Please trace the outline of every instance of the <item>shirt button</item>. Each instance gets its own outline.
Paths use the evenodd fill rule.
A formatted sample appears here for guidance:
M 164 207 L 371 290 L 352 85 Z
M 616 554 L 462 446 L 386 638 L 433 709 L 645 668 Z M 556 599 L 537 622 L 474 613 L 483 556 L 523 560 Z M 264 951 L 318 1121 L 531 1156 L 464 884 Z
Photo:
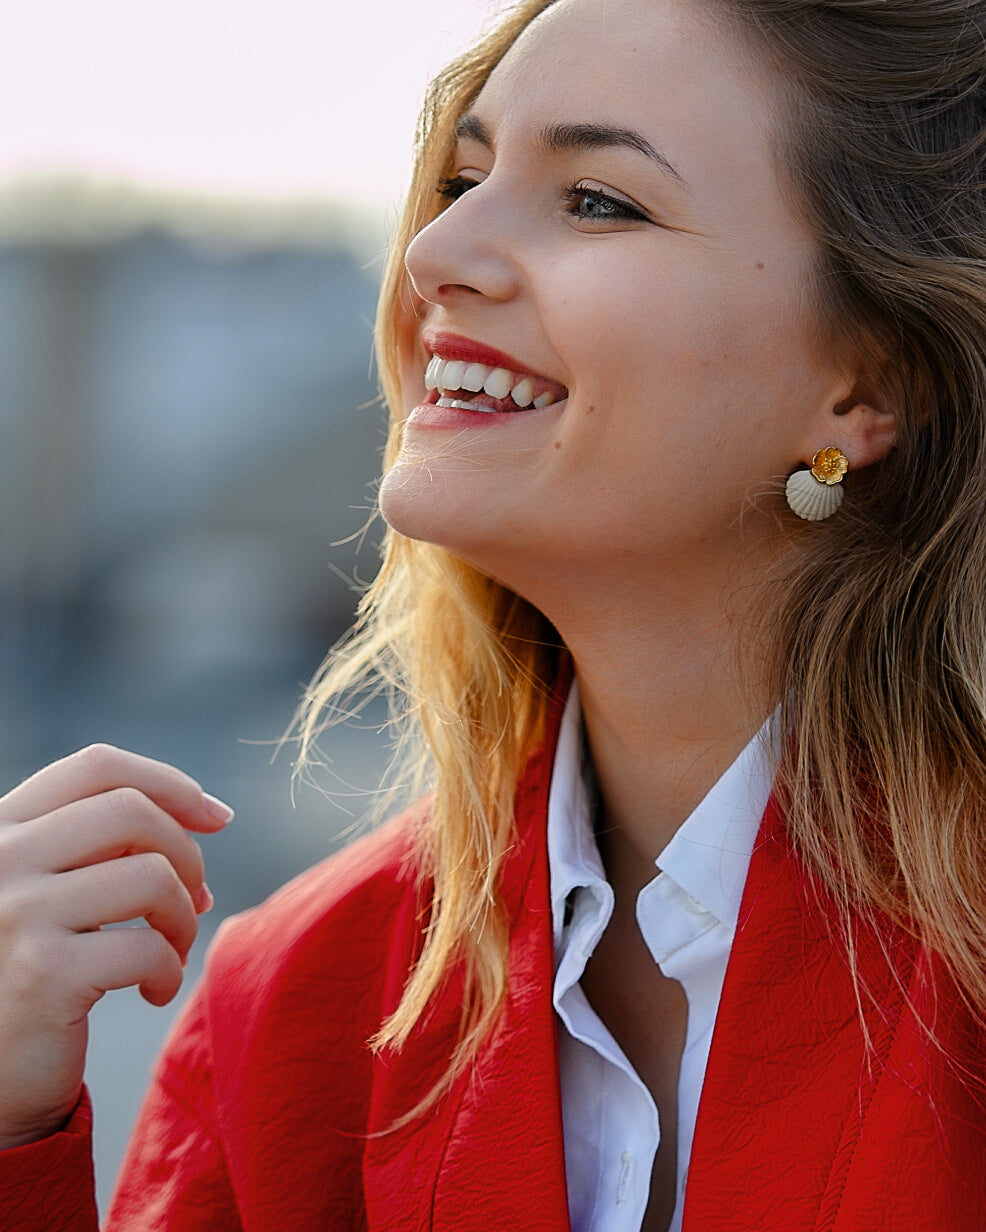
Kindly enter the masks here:
M 631 1174 L 632 1152 L 624 1151 L 621 1156 L 621 1167 L 617 1190 L 616 1205 L 621 1206 L 625 1204 L 630 1186 Z

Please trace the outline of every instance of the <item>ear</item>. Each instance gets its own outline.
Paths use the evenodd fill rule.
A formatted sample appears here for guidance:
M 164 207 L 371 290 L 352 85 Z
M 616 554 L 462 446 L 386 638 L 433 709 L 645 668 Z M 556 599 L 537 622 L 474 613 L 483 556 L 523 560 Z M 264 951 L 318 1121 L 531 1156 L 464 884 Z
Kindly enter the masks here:
M 882 460 L 896 444 L 898 432 L 896 415 L 872 380 L 868 377 L 858 379 L 846 394 L 845 385 L 820 410 L 813 423 L 813 432 L 817 432 L 818 444 L 808 450 L 806 462 L 818 448 L 834 446 L 840 449 L 847 459 L 851 470 L 858 470 Z

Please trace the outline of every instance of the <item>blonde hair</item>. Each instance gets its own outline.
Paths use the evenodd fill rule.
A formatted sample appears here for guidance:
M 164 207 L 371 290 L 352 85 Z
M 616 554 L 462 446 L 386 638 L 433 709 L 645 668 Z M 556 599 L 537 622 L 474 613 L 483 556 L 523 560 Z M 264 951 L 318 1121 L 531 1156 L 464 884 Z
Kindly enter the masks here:
M 818 310 L 834 336 L 879 357 L 881 393 L 898 419 L 899 443 L 884 462 L 846 480 L 847 498 L 837 518 L 804 530 L 806 548 L 783 581 L 780 605 L 771 609 L 771 684 L 798 736 L 783 754 L 780 776 L 790 833 L 809 866 L 834 893 L 845 914 L 882 911 L 943 955 L 972 1007 L 986 1010 L 986 444 L 986 4 L 976 0 L 717 0 L 712 4 L 779 66 L 787 85 L 777 136 L 780 166 L 818 237 Z M 513 803 L 518 777 L 539 738 L 564 649 L 548 620 L 522 598 L 443 549 L 387 532 L 382 570 L 364 600 L 355 632 L 328 660 L 306 695 L 301 722 L 303 756 L 312 749 L 335 700 L 371 678 L 386 680 L 404 699 L 404 719 L 420 736 L 416 763 L 433 796 L 428 824 L 420 834 L 421 867 L 434 886 L 425 945 L 398 1008 L 376 1036 L 377 1046 L 401 1047 L 454 961 L 462 961 L 467 979 L 461 1038 L 449 1075 L 460 1070 L 494 1025 L 507 985 L 507 925 L 497 896 L 498 877 L 513 836 Z M 529 0 L 437 78 L 428 95 L 417 136 L 417 166 L 384 281 L 376 335 L 383 388 L 391 408 L 399 408 L 398 360 L 409 318 L 403 257 L 409 242 L 447 204 L 436 190 L 452 156 L 454 126 L 519 33 L 553 0 Z M 400 449 L 401 423 L 393 416 L 386 465 Z

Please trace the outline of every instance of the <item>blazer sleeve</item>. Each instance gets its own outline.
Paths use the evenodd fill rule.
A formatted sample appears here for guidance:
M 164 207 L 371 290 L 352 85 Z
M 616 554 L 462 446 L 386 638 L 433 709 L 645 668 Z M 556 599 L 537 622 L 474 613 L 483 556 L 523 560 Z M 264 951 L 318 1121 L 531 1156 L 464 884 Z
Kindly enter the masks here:
M 155 1071 L 126 1154 L 123 1161 L 116 1190 L 105 1225 L 105 1232 L 167 1232 L 172 1229 L 182 1232 L 214 1232 L 218 1228 L 233 1232 L 241 1226 L 216 1120 L 209 1032 L 205 1018 L 203 991 L 199 990 L 179 1017 Z
M 40 1232 L 51 1228 L 61 1232 L 95 1232 L 98 1225 L 92 1157 L 92 1114 L 88 1094 L 83 1090 L 79 1105 L 62 1131 L 40 1141 L 0 1152 L 0 1224 L 6 1232 Z
M 201 1009 L 202 996 L 196 995 L 179 1019 L 158 1065 L 122 1167 L 118 1186 L 105 1227 L 106 1232 L 166 1232 L 171 1229 L 182 1232 L 233 1232 L 241 1226 L 215 1124 L 208 1039 Z M 92 1110 L 86 1091 L 64 1130 L 38 1142 L 0 1152 L 0 1226 L 6 1232 L 97 1232 L 98 1221 L 92 1160 Z

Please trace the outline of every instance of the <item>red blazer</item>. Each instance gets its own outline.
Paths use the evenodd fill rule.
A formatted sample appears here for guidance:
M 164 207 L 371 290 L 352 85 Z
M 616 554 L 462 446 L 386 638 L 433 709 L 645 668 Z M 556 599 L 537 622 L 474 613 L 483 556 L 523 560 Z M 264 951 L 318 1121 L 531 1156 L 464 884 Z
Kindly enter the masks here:
M 212 950 L 203 982 L 173 1031 L 144 1106 L 107 1224 L 110 1229 L 418 1232 L 568 1232 L 552 989 L 553 967 L 545 825 L 554 733 L 527 769 L 517 797 L 519 840 L 504 873 L 504 896 L 511 918 L 509 992 L 501 1026 L 474 1066 L 431 1113 L 394 1132 L 386 1131 L 442 1074 L 457 1032 L 461 983 L 456 972 L 401 1056 L 374 1056 L 364 1043 L 396 1004 L 421 940 L 423 899 L 407 866 L 412 815 L 398 820 L 288 885 L 263 906 L 225 925 Z M 986 1228 L 986 1123 L 983 1043 L 937 963 L 891 929 L 859 928 L 857 940 L 871 1050 L 866 1051 L 852 979 L 771 804 L 754 852 L 710 1055 L 689 1170 L 683 1232 L 972 1232 Z M 94 1230 L 88 1106 L 84 1101 L 64 1131 L 45 1141 L 0 1154 L 0 1200 L 6 1232 Z M 937 989 L 936 1027 L 951 1059 L 927 1041 L 917 1024 Z

